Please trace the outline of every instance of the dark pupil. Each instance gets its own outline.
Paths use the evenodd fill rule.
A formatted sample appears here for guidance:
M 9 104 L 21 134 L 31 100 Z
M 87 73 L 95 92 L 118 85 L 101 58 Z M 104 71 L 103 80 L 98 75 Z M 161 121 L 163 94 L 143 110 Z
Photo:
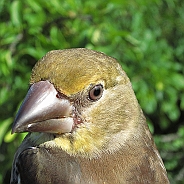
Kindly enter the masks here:
M 95 87 L 94 92 L 94 96 L 99 96 L 101 91 L 100 87 Z

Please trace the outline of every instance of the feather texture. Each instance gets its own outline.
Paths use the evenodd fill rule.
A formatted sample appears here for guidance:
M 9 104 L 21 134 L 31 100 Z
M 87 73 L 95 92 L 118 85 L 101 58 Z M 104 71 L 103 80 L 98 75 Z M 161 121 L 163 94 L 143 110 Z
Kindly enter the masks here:
M 14 161 L 12 169 L 11 184 L 23 183 L 30 184 L 43 184 L 47 183 L 58 184 L 125 184 L 134 183 L 138 184 L 155 183 L 165 184 L 169 183 L 164 165 L 156 147 L 147 125 L 146 120 L 135 96 L 129 79 L 116 60 L 102 53 L 93 51 L 86 49 L 67 49 L 63 50 L 51 51 L 37 63 L 33 69 L 30 82 L 32 86 L 29 91 L 30 96 L 26 98 L 15 120 L 13 127 L 14 132 L 30 132 L 26 137 L 15 155 Z M 46 105 L 40 113 L 35 113 L 31 123 L 29 120 L 22 121 L 28 116 L 32 116 L 33 109 L 41 103 L 39 91 L 43 91 L 38 88 L 45 84 L 52 94 L 52 98 L 57 98 L 63 103 L 56 106 L 57 112 L 53 114 L 48 111 L 48 107 L 52 108 L 45 92 L 43 101 Z M 32 105 L 25 116 L 25 107 L 28 102 Z M 71 130 L 69 126 L 63 127 L 69 123 L 69 118 L 73 123 Z M 63 130 L 56 130 L 60 128 L 66 128 Z M 34 96 L 34 100 L 29 101 Z

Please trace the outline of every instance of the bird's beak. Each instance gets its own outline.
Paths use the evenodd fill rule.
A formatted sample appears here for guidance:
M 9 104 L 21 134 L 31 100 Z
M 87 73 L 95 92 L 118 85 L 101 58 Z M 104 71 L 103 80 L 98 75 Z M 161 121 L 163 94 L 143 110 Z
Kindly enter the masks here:
M 48 81 L 39 81 L 41 82 L 34 83 L 30 88 L 17 114 L 12 128 L 12 133 L 23 132 L 37 132 L 58 133 L 62 133 L 71 132 L 73 124 L 72 111 L 72 106 L 70 103 L 70 101 L 63 97 L 59 96 L 58 97 L 58 93 L 52 84 Z

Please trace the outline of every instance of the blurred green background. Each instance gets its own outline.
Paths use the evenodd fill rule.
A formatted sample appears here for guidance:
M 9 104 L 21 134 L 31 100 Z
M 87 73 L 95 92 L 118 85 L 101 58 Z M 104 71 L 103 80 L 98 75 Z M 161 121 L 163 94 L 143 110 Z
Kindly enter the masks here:
M 184 0 L 178 0 L 89 0 L 68 0 L 64 1 L 58 0 L 47 1 L 43 0 L 0 0 L 0 183 L 6 184 L 9 183 L 12 160 L 15 152 L 25 134 L 15 134 L 11 135 L 11 126 L 17 110 L 25 95 L 28 88 L 30 73 L 32 68 L 38 59 L 40 59 L 47 52 L 54 49 L 61 49 L 79 47 L 84 47 L 103 52 L 118 59 L 124 69 L 127 73 L 131 80 L 137 97 L 142 108 L 147 118 L 148 123 L 167 169 L 170 182 L 174 184 L 180 184 L 184 183 L 184 75 Z

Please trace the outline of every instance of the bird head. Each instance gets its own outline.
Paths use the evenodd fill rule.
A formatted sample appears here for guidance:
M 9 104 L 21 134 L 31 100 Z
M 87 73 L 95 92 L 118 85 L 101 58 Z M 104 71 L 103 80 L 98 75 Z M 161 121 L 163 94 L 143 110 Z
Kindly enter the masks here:
M 114 149 L 118 149 L 120 145 L 125 144 L 127 140 L 133 136 L 138 135 L 136 127 L 140 127 L 139 123 L 140 115 L 140 109 L 132 88 L 129 78 L 115 59 L 102 53 L 82 48 L 77 49 L 55 50 L 49 52 L 40 60 L 36 64 L 32 71 L 29 90 L 22 104 L 13 124 L 12 133 L 19 132 L 38 132 L 47 135 L 53 135 L 52 139 L 42 143 L 48 145 L 53 144 L 57 147 L 67 151 L 70 154 L 98 155 L 103 151 L 110 151 Z

